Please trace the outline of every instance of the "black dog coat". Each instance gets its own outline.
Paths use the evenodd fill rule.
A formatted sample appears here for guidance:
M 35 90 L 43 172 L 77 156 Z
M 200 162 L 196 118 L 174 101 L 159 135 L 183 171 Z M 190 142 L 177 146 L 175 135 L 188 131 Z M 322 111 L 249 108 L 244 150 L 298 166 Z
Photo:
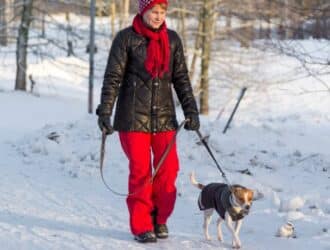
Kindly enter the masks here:
M 241 220 L 245 215 L 242 209 L 239 213 L 235 211 L 230 202 L 231 191 L 228 185 L 221 183 L 210 183 L 203 188 L 200 194 L 198 201 L 198 205 L 200 210 L 204 210 L 214 208 L 222 219 L 225 219 L 225 212 L 227 211 L 230 215 L 233 221 Z

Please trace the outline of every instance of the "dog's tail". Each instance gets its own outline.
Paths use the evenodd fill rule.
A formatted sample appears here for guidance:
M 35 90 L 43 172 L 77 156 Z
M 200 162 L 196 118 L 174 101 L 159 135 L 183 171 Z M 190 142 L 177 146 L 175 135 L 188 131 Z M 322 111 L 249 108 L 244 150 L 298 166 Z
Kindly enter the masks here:
M 195 174 L 196 173 L 192 172 L 190 174 L 190 180 L 192 184 L 196 187 L 200 189 L 203 189 L 204 187 L 204 185 L 200 183 L 197 182 L 195 178 Z

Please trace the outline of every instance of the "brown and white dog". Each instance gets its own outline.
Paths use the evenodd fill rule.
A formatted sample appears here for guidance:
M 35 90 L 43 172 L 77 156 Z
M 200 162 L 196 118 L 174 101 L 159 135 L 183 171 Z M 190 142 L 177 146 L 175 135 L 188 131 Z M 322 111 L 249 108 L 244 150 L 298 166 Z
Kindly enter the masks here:
M 232 247 L 237 248 L 241 248 L 241 242 L 239 238 L 239 232 L 242 224 L 242 220 L 249 212 L 252 202 L 254 194 L 252 190 L 239 185 L 229 185 L 221 183 L 211 183 L 207 185 L 200 184 L 196 181 L 194 173 L 190 173 L 190 180 L 192 184 L 201 190 L 198 200 L 199 209 L 204 211 L 204 233 L 207 240 L 211 239 L 209 234 L 208 227 L 211 221 L 211 217 L 215 209 L 218 212 L 219 216 L 217 223 L 217 227 L 218 239 L 223 243 L 223 237 L 221 227 L 222 220 L 224 220 L 229 230 L 232 234 Z

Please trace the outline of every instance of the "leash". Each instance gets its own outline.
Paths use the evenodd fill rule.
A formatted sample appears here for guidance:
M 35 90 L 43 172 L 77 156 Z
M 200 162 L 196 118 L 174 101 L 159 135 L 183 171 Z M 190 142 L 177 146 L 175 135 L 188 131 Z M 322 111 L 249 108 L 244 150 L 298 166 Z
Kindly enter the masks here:
M 215 163 L 220 172 L 221 172 L 222 176 L 228 185 L 231 186 L 231 185 L 229 181 L 226 176 L 225 172 L 222 169 L 220 165 L 217 161 L 212 152 L 205 139 L 205 136 L 204 138 L 199 130 L 196 130 L 196 132 L 200 140 L 207 150 L 211 157 Z
M 106 139 L 107 135 L 105 130 L 102 131 L 102 137 L 100 155 L 100 171 L 102 180 L 107 189 L 113 193 L 114 194 L 120 196 L 130 196 L 135 195 L 143 190 L 147 184 L 151 184 L 153 181 L 156 175 L 162 164 L 166 158 L 175 141 L 178 134 L 184 125 L 187 121 L 188 120 L 183 120 L 185 121 L 182 121 L 165 150 L 156 167 L 150 179 L 143 184 L 140 188 L 133 192 L 129 193 L 122 193 L 118 192 L 110 187 L 105 180 L 103 173 L 104 162 L 105 154 L 105 149 Z

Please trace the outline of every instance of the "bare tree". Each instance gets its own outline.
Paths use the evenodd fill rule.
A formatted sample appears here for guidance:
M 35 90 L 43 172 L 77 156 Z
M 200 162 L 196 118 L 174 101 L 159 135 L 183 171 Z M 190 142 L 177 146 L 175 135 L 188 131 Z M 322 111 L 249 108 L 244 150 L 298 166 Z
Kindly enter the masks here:
M 123 16 L 123 20 L 124 26 L 128 25 L 129 14 L 130 8 L 130 3 L 129 5 L 130 1 L 128 0 L 121 0 L 124 1 L 124 7 Z
M 190 69 L 189 73 L 190 79 L 194 79 L 196 61 L 197 59 L 201 44 L 201 35 L 203 27 L 202 17 L 202 13 L 201 10 L 199 14 L 198 23 L 197 32 L 195 36 L 195 41 L 193 51 L 193 56 L 191 62 Z M 193 91 L 196 92 L 196 90 Z M 199 86 L 198 87 L 199 89 Z
M 111 35 L 113 38 L 116 32 L 115 29 L 116 9 L 116 5 L 115 2 L 111 2 L 110 7 L 110 15 L 111 31 Z
M 7 46 L 8 40 L 8 26 L 9 16 L 11 16 L 11 12 L 12 6 L 11 8 L 12 3 L 12 0 L 0 0 L 0 45 L 5 46 Z
M 118 8 L 120 13 L 119 20 L 119 28 L 121 29 L 125 27 L 127 25 L 129 16 L 130 4 L 129 5 L 130 1 L 128 0 L 120 0 L 118 4 L 119 7 Z
M 201 46 L 202 50 L 201 61 L 201 67 L 200 86 L 201 90 L 200 95 L 200 114 L 208 114 L 209 110 L 208 100 L 209 98 L 209 70 L 211 55 L 212 40 L 213 35 L 212 33 L 215 22 L 215 13 L 214 9 L 215 5 L 213 0 L 203 0 L 202 13 L 201 11 L 202 31 Z
M 74 55 L 73 44 L 72 38 L 71 35 L 72 31 L 72 27 L 70 21 L 70 12 L 66 11 L 65 13 L 65 17 L 67 24 L 66 30 L 67 30 L 66 34 L 67 46 L 67 56 L 69 57 L 73 55 Z
M 184 3 L 181 1 L 176 1 L 179 9 L 178 10 L 177 12 L 178 28 L 177 28 L 179 32 L 182 39 L 183 45 L 185 51 L 185 55 L 187 55 L 186 51 L 187 49 L 187 43 L 186 26 L 186 16 Z
M 23 8 L 22 9 L 21 22 L 19 28 L 17 41 L 16 60 L 17 69 L 16 74 L 16 81 L 15 90 L 22 90 L 26 91 L 26 82 L 27 60 L 28 39 L 29 35 L 29 29 L 31 21 L 32 12 L 33 4 L 33 0 L 24 0 Z

